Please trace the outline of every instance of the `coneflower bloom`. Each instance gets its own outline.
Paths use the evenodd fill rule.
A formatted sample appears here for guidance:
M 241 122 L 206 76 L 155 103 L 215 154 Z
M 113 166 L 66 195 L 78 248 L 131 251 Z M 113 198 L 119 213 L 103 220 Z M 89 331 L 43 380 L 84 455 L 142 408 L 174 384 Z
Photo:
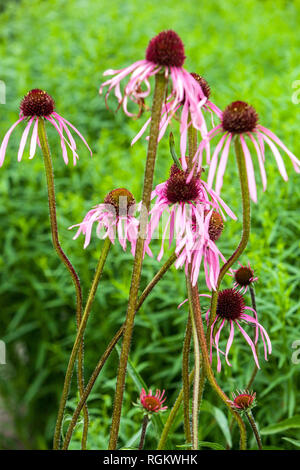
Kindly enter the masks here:
M 138 234 L 139 222 L 134 216 L 135 206 L 135 200 L 131 192 L 124 188 L 118 188 L 108 193 L 105 198 L 103 203 L 96 206 L 88 212 L 81 223 L 74 225 L 68 228 L 79 227 L 73 239 L 76 239 L 82 232 L 85 236 L 84 249 L 89 245 L 91 237 L 93 224 L 97 222 L 97 235 L 103 239 L 108 237 L 113 244 L 117 236 L 124 251 L 126 251 L 127 239 L 131 245 L 131 251 L 134 256 Z M 148 253 L 151 253 L 147 246 Z
M 229 400 L 229 402 L 232 408 L 233 408 L 241 413 L 250 411 L 256 404 L 256 393 L 252 391 L 253 392 L 249 392 L 248 390 L 241 390 L 236 393 L 232 393 L 232 396 L 233 400 Z
M 166 396 L 164 399 L 165 390 L 161 391 L 157 389 L 155 395 L 152 394 L 152 390 L 150 389 L 148 395 L 146 392 L 143 387 L 140 396 L 140 403 L 146 413 L 149 414 L 156 413 L 164 411 L 169 407 L 165 406 L 162 406 L 166 399 Z
M 192 285 L 195 285 L 197 282 L 202 261 L 203 261 L 206 283 L 209 290 L 216 289 L 218 279 L 220 270 L 220 258 L 225 262 L 227 261 L 215 243 L 221 235 L 224 225 L 222 216 L 214 210 L 204 210 L 200 206 L 197 220 L 192 227 L 193 233 L 191 236 L 186 235 L 178 244 L 175 251 L 178 257 L 175 263 L 177 269 L 185 265 L 185 271 L 188 275 L 188 268 L 191 262 L 191 277 Z
M 203 138 L 206 138 L 208 132 L 204 116 L 202 116 L 202 123 L 200 126 L 191 119 L 188 103 L 185 99 L 177 104 L 177 106 L 173 109 L 173 98 L 171 94 L 164 104 L 162 110 L 158 140 L 159 142 L 164 134 L 173 116 L 177 118 L 177 114 L 180 113 L 179 119 L 180 123 L 180 149 L 182 166 L 185 171 L 187 167 L 186 157 L 187 137 L 188 128 L 192 125 L 199 130 Z M 198 96 L 197 100 L 199 103 L 199 113 L 202 113 L 202 109 L 211 114 L 212 122 L 213 124 L 213 112 L 217 117 L 221 118 L 222 114 L 221 110 L 213 103 L 209 100 L 211 92 L 210 87 L 205 78 L 195 73 L 189 74 L 198 82 L 200 86 L 205 98 L 202 98 L 202 94 Z M 152 118 L 149 118 L 134 139 L 131 144 L 132 145 L 142 136 L 147 128 L 150 124 Z M 207 161 L 210 157 L 210 150 L 209 141 L 205 140 L 206 145 Z
M 92 152 L 86 141 L 79 131 L 67 120 L 55 112 L 55 103 L 52 97 L 44 91 L 39 89 L 33 89 L 27 93 L 21 102 L 20 107 L 20 113 L 19 118 L 8 131 L 4 137 L 0 149 L 0 166 L 4 165 L 3 164 L 8 143 L 11 134 L 17 125 L 23 121 L 27 122 L 26 126 L 21 139 L 18 152 L 18 161 L 21 161 L 30 130 L 32 129 L 30 144 L 29 158 L 32 159 L 35 154 L 37 143 L 39 146 L 38 131 L 38 123 L 39 119 L 44 119 L 51 123 L 55 128 L 59 135 L 62 149 L 63 158 L 66 164 L 68 164 L 68 157 L 66 143 L 71 150 L 73 155 L 73 162 L 75 166 L 78 156 L 76 149 L 76 144 L 69 128 L 72 128 L 78 135 L 87 147 L 92 155 Z
M 211 326 L 210 337 L 210 359 L 212 362 L 212 346 L 216 346 L 217 356 L 217 371 L 220 372 L 221 368 L 220 352 L 219 345 L 220 336 L 224 325 L 228 324 L 230 328 L 229 338 L 228 339 L 225 352 L 225 358 L 228 365 L 231 366 L 228 356 L 234 337 L 234 325 L 238 328 L 249 345 L 252 351 L 256 365 L 260 368 L 255 346 L 257 343 L 260 332 L 264 347 L 264 352 L 265 360 L 267 360 L 268 353 L 271 354 L 272 350 L 270 339 L 265 329 L 258 321 L 256 312 L 253 308 L 246 306 L 242 294 L 234 289 L 226 289 L 219 292 L 218 295 L 216 317 Z M 255 340 L 253 341 L 241 325 L 241 321 L 247 323 L 255 327 Z M 206 320 L 208 324 L 210 310 L 209 309 L 206 314 Z M 246 313 L 246 309 L 252 311 L 253 316 Z M 211 297 L 210 295 L 204 294 L 200 294 L 200 296 Z M 215 334 L 213 333 L 216 325 L 217 329 Z
M 162 258 L 164 251 L 164 241 L 168 237 L 170 247 L 173 240 L 176 239 L 176 247 L 182 246 L 182 241 L 187 242 L 188 237 L 191 244 L 195 238 L 195 224 L 201 227 L 201 233 L 208 242 L 209 236 L 208 232 L 209 220 L 206 216 L 206 225 L 204 228 L 204 212 L 213 209 L 223 214 L 222 207 L 231 218 L 236 219 L 236 217 L 230 209 L 220 197 L 216 195 L 213 190 L 209 190 L 206 183 L 200 179 L 199 175 L 196 175 L 187 182 L 189 176 L 188 171 L 183 171 L 173 164 L 170 171 L 170 176 L 168 180 L 158 185 L 152 193 L 152 199 L 156 198 L 155 204 L 150 212 L 150 218 L 147 244 L 152 240 L 153 235 L 161 220 L 162 220 L 162 243 L 160 252 L 158 256 L 158 261 Z
M 127 110 L 128 98 L 142 106 L 145 98 L 150 94 L 151 88 L 149 78 L 159 73 L 164 73 L 166 78 L 171 80 L 170 85 L 171 89 L 167 96 L 165 105 L 162 111 L 162 116 L 160 124 L 160 133 L 159 138 L 162 138 L 167 126 L 179 107 L 183 106 L 182 111 L 181 131 L 183 132 L 182 148 L 186 148 L 186 132 L 188 115 L 190 115 L 192 124 L 196 129 L 203 130 L 203 126 L 205 122 L 200 108 L 207 102 L 207 98 L 204 93 L 199 82 L 188 72 L 183 67 L 185 59 L 184 46 L 179 36 L 173 30 L 168 30 L 160 33 L 150 41 L 146 51 L 146 58 L 136 62 L 124 69 L 118 70 L 108 70 L 103 74 L 106 76 L 113 75 L 113 78 L 106 81 L 101 85 L 99 92 L 102 93 L 104 87 L 109 86 L 108 90 L 106 94 L 106 101 L 112 89 L 114 90 L 120 106 L 122 105 L 125 113 L 129 116 L 133 114 Z M 120 87 L 121 81 L 130 74 L 129 82 L 125 85 L 123 96 Z M 146 123 L 133 141 L 136 141 L 145 131 L 150 122 L 151 118 Z M 185 151 L 181 156 L 185 159 Z
M 258 115 L 254 108 L 248 104 L 242 101 L 236 101 L 227 106 L 222 114 L 221 123 L 215 127 L 208 133 L 206 138 L 200 144 L 194 158 L 194 167 L 201 168 L 203 151 L 209 141 L 216 136 L 221 136 L 209 163 L 208 186 L 212 188 L 215 175 L 217 170 L 215 189 L 217 194 L 219 194 L 223 183 L 223 178 L 227 163 L 230 145 L 234 138 L 239 138 L 245 159 L 250 195 L 253 201 L 257 203 L 257 194 L 254 170 L 251 154 L 245 139 L 246 135 L 253 144 L 258 160 L 263 187 L 265 191 L 267 184 L 266 172 L 264 167 L 265 157 L 265 143 L 269 146 L 276 160 L 279 171 L 285 182 L 288 177 L 282 157 L 277 147 L 280 147 L 290 158 L 296 172 L 300 173 L 300 161 L 292 154 L 278 137 L 272 132 L 258 123 Z M 221 156 L 218 165 L 218 158 L 221 152 Z
M 233 269 L 232 272 L 227 274 L 234 277 L 234 285 L 233 283 L 234 288 L 238 290 L 242 293 L 245 294 L 247 291 L 249 286 L 258 280 L 258 277 L 255 276 L 253 270 L 248 262 L 248 266 L 244 266 L 239 262 L 237 263 L 241 266 L 237 269 Z

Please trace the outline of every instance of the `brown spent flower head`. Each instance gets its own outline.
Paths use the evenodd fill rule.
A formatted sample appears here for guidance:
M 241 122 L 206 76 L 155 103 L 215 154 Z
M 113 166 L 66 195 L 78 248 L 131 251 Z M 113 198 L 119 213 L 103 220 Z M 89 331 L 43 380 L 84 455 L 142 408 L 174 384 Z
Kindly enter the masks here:
M 247 132 L 252 132 L 255 128 L 258 122 L 259 117 L 257 113 L 254 108 L 250 105 L 242 101 L 235 101 L 226 107 L 223 113 L 222 118 L 222 126 L 224 130 L 233 133 L 237 133 L 239 134 Z
M 235 320 L 239 318 L 242 314 L 245 308 L 245 304 L 243 296 L 238 292 L 234 289 L 226 289 L 219 292 L 218 296 L 217 307 L 217 315 L 224 319 L 229 320 Z
M 211 92 L 210 86 L 209 85 L 207 81 L 201 76 L 196 73 L 191 73 L 191 74 L 195 80 L 199 83 L 203 92 L 203 93 L 207 99 L 209 99 Z
M 150 41 L 146 51 L 146 60 L 153 62 L 159 65 L 165 66 L 169 66 L 182 67 L 186 57 L 184 53 L 184 46 L 179 36 L 172 30 L 168 30 L 160 33 L 156 36 Z
M 254 275 L 254 273 L 252 269 L 246 266 L 241 266 L 240 268 L 236 270 L 234 277 L 237 284 L 243 287 L 249 286 L 253 281 Z
M 220 237 L 224 228 L 224 223 L 222 217 L 217 211 L 213 211 L 210 218 L 208 231 L 210 238 L 213 242 L 216 242 Z M 210 211 L 206 211 L 205 216 L 208 212 Z
M 21 114 L 26 117 L 39 116 L 43 116 L 43 117 L 51 115 L 54 111 L 55 107 L 55 103 L 53 99 L 49 94 L 44 91 L 40 89 L 33 89 L 26 94 L 21 102 L 20 107 Z
M 199 197 L 201 189 L 200 188 L 199 178 L 195 176 L 191 179 L 188 184 L 186 181 L 189 175 L 189 171 L 185 171 L 180 169 L 173 163 L 170 170 L 170 176 L 167 182 L 166 191 L 165 195 L 170 203 L 184 202 L 196 200 Z
M 113 190 L 107 194 L 104 200 L 104 204 L 112 205 L 115 209 L 117 216 L 121 211 L 122 215 L 127 215 L 130 208 L 131 207 L 135 205 L 135 199 L 131 192 L 125 188 L 120 188 Z

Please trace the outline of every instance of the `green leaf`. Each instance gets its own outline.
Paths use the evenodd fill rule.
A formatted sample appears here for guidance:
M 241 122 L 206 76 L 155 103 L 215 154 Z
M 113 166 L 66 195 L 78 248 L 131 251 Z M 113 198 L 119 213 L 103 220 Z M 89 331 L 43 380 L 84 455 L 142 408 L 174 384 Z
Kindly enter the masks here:
M 206 400 L 202 400 L 201 409 L 201 411 L 205 411 L 213 415 L 216 421 L 223 433 L 226 440 L 226 442 L 231 448 L 232 444 L 232 441 L 227 419 L 226 416 L 223 411 L 222 411 L 218 408 L 207 401 Z
M 290 418 L 271 425 L 266 427 L 261 430 L 261 434 L 265 435 L 272 434 L 273 434 L 290 429 L 296 428 L 300 428 L 300 415 L 296 415 Z
M 290 443 L 296 446 L 296 447 L 300 447 L 300 440 L 296 440 L 291 438 L 283 437 L 281 438 L 284 440 L 285 440 Z
M 226 450 L 223 446 L 219 444 L 214 442 L 200 441 L 198 443 L 200 448 L 201 447 L 206 447 L 215 450 Z

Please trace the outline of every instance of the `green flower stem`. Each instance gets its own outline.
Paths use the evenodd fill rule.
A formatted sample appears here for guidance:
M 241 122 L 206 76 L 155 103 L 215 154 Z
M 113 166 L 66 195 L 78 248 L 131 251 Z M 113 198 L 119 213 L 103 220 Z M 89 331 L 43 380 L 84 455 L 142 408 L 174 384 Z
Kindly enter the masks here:
M 253 371 L 251 377 L 247 386 L 247 389 L 250 389 L 254 381 L 258 371 L 258 368 L 256 364 L 255 364 L 253 368 Z M 252 308 L 256 311 L 257 311 L 256 304 L 254 288 L 250 285 L 249 287 L 250 291 L 252 306 Z M 258 345 L 256 343 L 255 347 L 257 355 L 258 353 Z
M 144 212 L 141 217 L 139 234 L 136 246 L 136 250 L 132 275 L 127 312 L 125 323 L 122 348 L 120 356 L 113 413 L 109 444 L 109 450 L 116 450 L 119 430 L 127 366 L 136 309 L 138 293 L 142 268 L 148 216 L 150 205 L 154 171 L 158 143 L 159 125 L 161 116 L 161 112 L 166 90 L 166 79 L 164 75 L 159 73 L 155 77 L 155 86 L 153 104 L 151 118 L 151 123 L 146 163 L 142 201 L 142 207 Z
M 100 373 L 106 361 L 109 357 L 115 346 L 123 334 L 124 328 L 124 324 L 122 326 L 112 339 L 107 348 L 101 357 L 96 366 L 87 385 L 81 398 L 74 412 L 66 434 L 65 441 L 64 439 L 63 450 L 68 448 L 73 431 L 79 417 L 81 411 L 91 392 L 96 380 Z M 154 277 L 146 287 L 140 297 L 138 302 L 136 311 L 138 311 L 154 287 L 164 275 L 168 269 L 173 263 L 176 258 L 174 260 L 174 253 L 160 269 Z
M 218 293 L 222 279 L 231 267 L 244 251 L 248 243 L 249 239 L 251 223 L 250 210 L 250 200 L 245 159 L 238 135 L 234 140 L 235 151 L 241 189 L 243 213 L 243 226 L 242 237 L 237 248 L 227 261 L 221 268 L 217 284 L 217 289 L 212 294 L 210 313 L 209 326 L 207 330 L 207 340 L 209 345 L 210 339 L 210 328 L 216 316 Z
M 145 438 L 146 434 L 147 427 L 149 422 L 149 419 L 147 414 L 145 414 L 143 420 L 141 435 L 140 441 L 138 449 L 141 450 L 143 449 L 144 445 Z
M 68 394 L 75 362 L 78 350 L 85 331 L 86 326 L 97 289 L 100 278 L 102 274 L 109 250 L 111 246 L 111 242 L 107 236 L 104 242 L 91 287 L 80 325 L 78 330 L 70 357 L 66 373 L 57 419 L 54 437 L 54 448 L 55 450 L 59 449 L 63 416 Z
M 194 371 L 195 369 L 194 378 L 193 393 L 192 416 L 192 446 L 193 450 L 198 450 L 198 427 L 199 405 L 199 397 L 200 375 L 200 371 L 201 357 L 200 353 L 199 342 L 196 328 L 195 321 L 193 314 L 191 314 L 191 319 L 193 336 L 194 352 L 194 364 L 195 362 Z
M 190 348 L 192 333 L 192 328 L 191 319 L 189 315 L 187 323 L 185 336 L 184 340 L 182 360 L 182 376 L 183 404 L 184 426 L 185 435 L 187 444 L 191 443 L 190 415 L 189 384 L 189 362 Z
M 259 450 L 263 450 L 261 439 L 251 410 L 247 411 L 245 413 L 249 422 L 255 436 L 258 446 Z
M 177 254 L 173 253 L 160 269 L 146 287 L 142 293 L 139 299 L 137 305 L 136 310 L 137 312 L 146 298 L 151 292 L 152 290 L 155 286 L 177 259 Z
M 62 449 L 64 450 L 68 449 L 69 444 L 72 436 L 73 431 L 79 417 L 81 410 L 86 402 L 87 399 L 91 392 L 96 380 L 108 358 L 123 334 L 124 327 L 123 325 L 118 331 L 110 342 L 105 351 L 98 362 L 96 367 L 93 372 L 88 383 L 80 400 L 74 412 L 70 423 L 66 433 L 65 438 Z
M 39 119 L 38 124 L 38 135 L 43 155 L 47 182 L 50 220 L 53 245 L 60 259 L 66 267 L 69 272 L 75 287 L 76 293 L 76 316 L 77 328 L 79 328 L 82 314 L 82 292 L 79 278 L 73 266 L 63 250 L 59 241 L 56 211 L 56 204 L 54 180 L 54 175 L 51 154 L 46 132 L 44 119 Z M 78 377 L 78 384 L 80 396 L 82 396 L 84 388 L 84 344 L 82 339 L 79 350 L 78 357 L 78 369 L 77 373 Z M 87 406 L 85 406 L 83 411 L 84 419 L 84 427 L 82 439 L 82 449 L 86 449 L 86 444 L 89 418 Z
M 165 447 L 168 435 L 172 426 L 174 422 L 181 405 L 183 398 L 183 390 L 182 388 L 172 408 L 164 426 L 159 442 L 157 448 L 157 450 L 163 450 Z M 189 387 L 193 381 L 194 375 L 194 371 L 193 369 L 189 375 Z
M 245 451 L 246 447 L 246 431 L 244 423 L 242 419 L 238 413 L 232 409 L 229 402 L 229 398 L 227 396 L 220 387 L 215 379 L 213 371 L 210 362 L 209 356 L 203 324 L 199 299 L 199 294 L 197 285 L 192 288 L 190 293 L 192 309 L 192 313 L 194 318 L 201 349 L 203 361 L 203 366 L 210 384 L 216 393 L 219 397 L 224 403 L 232 414 L 238 425 L 240 430 L 240 449 Z

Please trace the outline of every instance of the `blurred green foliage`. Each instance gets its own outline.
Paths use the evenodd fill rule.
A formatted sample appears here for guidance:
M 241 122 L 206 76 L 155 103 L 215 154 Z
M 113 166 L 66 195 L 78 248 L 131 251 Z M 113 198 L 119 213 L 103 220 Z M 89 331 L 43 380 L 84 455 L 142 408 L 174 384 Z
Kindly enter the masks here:
M 132 148 L 129 143 L 147 117 L 134 121 L 119 113 L 108 112 L 98 91 L 103 72 L 109 68 L 119 69 L 143 57 L 149 39 L 162 30 L 173 28 L 183 38 L 186 50 L 186 68 L 205 76 L 212 88 L 212 99 L 220 108 L 237 99 L 248 101 L 256 107 L 263 124 L 276 132 L 296 155 L 300 155 L 299 130 L 299 105 L 292 104 L 293 82 L 300 78 L 298 21 L 299 1 L 277 0 L 275 9 L 273 1 L 238 0 L 201 2 L 148 1 L 90 0 L 52 1 L 25 0 L 0 3 L 0 79 L 5 81 L 7 89 L 6 105 L 0 105 L 0 138 L 17 118 L 20 99 L 29 90 L 36 87 L 45 89 L 55 98 L 57 111 L 69 120 L 84 134 L 94 151 L 92 160 L 83 145 L 79 143 L 80 159 L 76 167 L 64 166 L 58 136 L 48 125 L 55 170 L 59 229 L 62 244 L 78 270 L 86 297 L 102 244 L 95 236 L 87 250 L 82 250 L 83 238 L 73 241 L 69 226 L 80 221 L 91 206 L 102 201 L 106 193 L 116 187 L 125 186 L 133 192 L 138 201 L 141 196 L 146 144 L 143 138 Z M 66 272 L 59 262 L 51 246 L 44 170 L 40 151 L 31 162 L 26 151 L 22 163 L 17 163 L 16 153 L 22 129 L 20 125 L 11 138 L 0 178 L 0 310 L 0 338 L 7 344 L 7 365 L 0 365 L 0 397 L 1 414 L 0 435 L 0 448 L 49 448 L 65 371 L 75 332 L 74 289 Z M 258 173 L 259 203 L 252 206 L 253 225 L 250 243 L 242 262 L 250 261 L 260 279 L 256 286 L 259 319 L 271 336 L 274 351 L 268 363 L 263 360 L 254 387 L 257 393 L 258 405 L 255 412 L 259 425 L 264 428 L 300 413 L 299 395 L 299 365 L 291 363 L 292 343 L 300 338 L 299 315 L 299 180 L 286 157 L 290 178 L 287 184 L 281 180 L 272 154 L 268 151 L 266 166 L 268 178 L 268 190 L 263 194 Z M 187 309 L 177 310 L 177 304 L 186 297 L 184 275 L 173 268 L 155 289 L 137 316 L 131 354 L 131 361 L 149 386 L 167 389 L 167 405 L 171 407 L 180 388 L 181 351 L 187 314 Z M 133 258 L 117 245 L 112 250 L 97 295 L 85 340 L 86 360 L 85 374 L 88 378 L 107 343 L 124 320 Z M 107 446 L 117 363 L 116 351 L 106 365 L 89 402 L 91 421 L 88 448 L 102 449 Z M 231 354 L 233 368 L 224 367 L 217 378 L 227 393 L 246 385 L 254 365 L 246 342 L 237 335 Z M 227 412 L 207 386 L 204 399 L 215 407 L 203 406 L 199 439 L 226 445 L 226 430 L 219 413 Z M 120 439 L 120 446 L 134 446 L 141 423 L 141 417 L 132 405 L 140 393 L 130 375 L 127 380 Z M 236 213 L 241 216 L 239 187 L 232 153 L 221 195 Z M 300 437 L 299 428 L 263 435 L 264 444 L 269 448 L 294 449 Z M 228 222 L 220 246 L 226 257 L 239 242 L 241 222 Z M 160 144 L 155 179 L 156 184 L 164 180 L 171 162 L 166 137 Z M 157 260 L 146 258 L 141 287 L 150 280 L 159 267 Z M 184 444 L 182 420 L 179 415 L 172 437 L 172 447 Z M 146 447 L 155 448 L 157 436 L 150 426 Z M 72 448 L 80 448 L 81 423 L 74 433 Z M 74 380 L 68 412 L 74 408 L 76 393 Z M 178 128 L 175 124 L 173 131 L 178 143 Z M 233 441 L 236 447 L 238 440 L 234 432 Z M 199 290 L 206 289 L 202 279 Z M 251 436 L 250 447 L 256 447 Z M 231 285 L 229 276 L 224 285 Z

